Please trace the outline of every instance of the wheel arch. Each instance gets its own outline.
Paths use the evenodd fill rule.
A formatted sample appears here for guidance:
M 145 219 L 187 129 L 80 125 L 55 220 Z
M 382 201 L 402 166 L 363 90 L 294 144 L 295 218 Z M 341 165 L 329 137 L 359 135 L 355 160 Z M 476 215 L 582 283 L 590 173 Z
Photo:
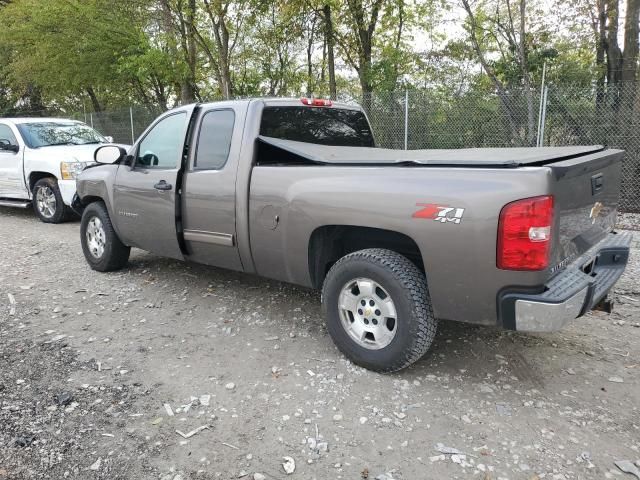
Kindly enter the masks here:
M 44 178 L 51 178 L 58 181 L 58 177 L 54 174 L 50 172 L 44 171 L 32 171 L 29 175 L 28 180 L 29 192 L 33 192 L 33 189 L 38 181 Z
M 356 251 L 372 248 L 381 248 L 393 251 L 407 257 L 420 271 L 424 272 L 425 268 L 421 251 L 417 243 L 410 236 L 397 231 L 371 227 L 348 225 L 326 225 L 316 228 L 311 234 L 308 244 L 308 265 L 311 282 L 314 288 L 321 288 L 327 273 L 333 264 L 342 257 Z

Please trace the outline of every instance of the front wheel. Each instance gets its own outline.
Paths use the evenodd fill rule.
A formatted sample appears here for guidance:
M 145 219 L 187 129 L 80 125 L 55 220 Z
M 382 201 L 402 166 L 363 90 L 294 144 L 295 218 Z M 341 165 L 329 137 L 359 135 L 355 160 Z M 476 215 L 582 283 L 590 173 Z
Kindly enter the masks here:
M 122 268 L 127 264 L 130 253 L 130 248 L 122 243 L 115 232 L 105 205 L 101 202 L 93 202 L 83 212 L 80 231 L 82 248 L 86 260 L 92 269 L 103 272 L 118 270 Z
M 368 369 L 381 372 L 393 372 L 407 367 L 422 357 L 430 347 L 436 332 L 437 323 L 432 310 L 425 275 L 407 258 L 393 251 L 382 249 L 366 249 L 347 255 L 334 264 L 327 275 L 323 287 L 322 296 L 328 331 L 338 348 L 353 362 Z
M 32 203 L 35 212 L 42 222 L 49 223 L 60 223 L 70 218 L 73 214 L 70 208 L 65 205 L 56 180 L 53 178 L 47 177 L 39 180 L 35 183 L 32 193 Z

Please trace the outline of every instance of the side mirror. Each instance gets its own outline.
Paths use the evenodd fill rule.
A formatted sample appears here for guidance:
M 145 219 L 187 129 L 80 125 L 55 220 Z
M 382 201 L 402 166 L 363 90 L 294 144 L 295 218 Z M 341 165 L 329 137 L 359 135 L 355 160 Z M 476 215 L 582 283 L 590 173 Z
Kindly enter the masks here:
M 18 153 L 19 151 L 19 146 L 17 145 L 1 142 L 0 145 L 0 150 L 5 151 L 13 152 L 14 153 Z
M 114 140 L 112 136 L 105 136 L 104 138 L 106 139 L 108 143 L 113 143 Z
M 106 145 L 100 147 L 95 151 L 94 156 L 95 161 L 100 164 L 114 164 L 119 162 L 125 157 L 127 153 L 124 148 L 114 145 Z

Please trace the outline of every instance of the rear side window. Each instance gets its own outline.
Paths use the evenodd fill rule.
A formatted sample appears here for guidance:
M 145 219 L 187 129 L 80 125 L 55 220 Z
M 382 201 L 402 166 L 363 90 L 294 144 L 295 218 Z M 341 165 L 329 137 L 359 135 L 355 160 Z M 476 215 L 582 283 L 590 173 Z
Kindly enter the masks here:
M 374 139 L 366 117 L 361 111 L 328 107 L 290 106 L 266 106 L 263 111 L 260 135 L 309 143 L 336 146 L 351 146 L 374 147 Z
M 203 117 L 199 133 L 195 160 L 194 165 L 194 169 L 221 169 L 226 162 L 229 154 L 233 132 L 235 116 L 233 110 L 214 110 L 206 113 Z

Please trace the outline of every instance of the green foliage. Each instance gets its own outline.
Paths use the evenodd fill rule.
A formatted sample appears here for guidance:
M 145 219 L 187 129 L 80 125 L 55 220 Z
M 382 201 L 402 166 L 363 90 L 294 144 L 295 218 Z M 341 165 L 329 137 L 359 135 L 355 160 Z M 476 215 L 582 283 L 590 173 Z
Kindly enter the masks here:
M 469 0 L 476 20 L 473 25 L 455 3 L 444 0 L 196 0 L 193 16 L 186 0 L 0 0 L 0 112 L 9 112 L 19 108 L 61 108 L 81 110 L 83 105 L 96 109 L 136 103 L 151 112 L 171 107 L 182 101 L 185 83 L 195 82 L 195 97 L 216 100 L 224 95 L 221 83 L 228 65 L 228 81 L 234 96 L 324 94 L 329 92 L 324 6 L 331 5 L 335 50 L 338 91 L 357 99 L 364 87 L 380 94 L 403 88 L 428 88 L 433 96 L 443 100 L 454 98 L 458 106 L 495 91 L 496 85 L 483 68 L 470 39 L 474 33 L 490 68 L 506 89 L 516 90 L 523 85 L 523 68 L 519 54 L 518 0 Z M 549 83 L 590 86 L 599 75 L 595 63 L 595 38 L 591 28 L 592 5 L 589 0 L 551 3 L 541 0 L 527 0 L 525 34 L 526 74 L 532 85 L 539 85 L 545 63 Z M 479 105 L 479 109 L 493 115 L 495 105 Z M 228 35 L 227 42 L 221 44 L 216 32 Z M 437 123 L 438 115 L 452 115 L 442 110 L 429 120 Z M 195 57 L 189 54 L 189 44 L 195 44 Z

